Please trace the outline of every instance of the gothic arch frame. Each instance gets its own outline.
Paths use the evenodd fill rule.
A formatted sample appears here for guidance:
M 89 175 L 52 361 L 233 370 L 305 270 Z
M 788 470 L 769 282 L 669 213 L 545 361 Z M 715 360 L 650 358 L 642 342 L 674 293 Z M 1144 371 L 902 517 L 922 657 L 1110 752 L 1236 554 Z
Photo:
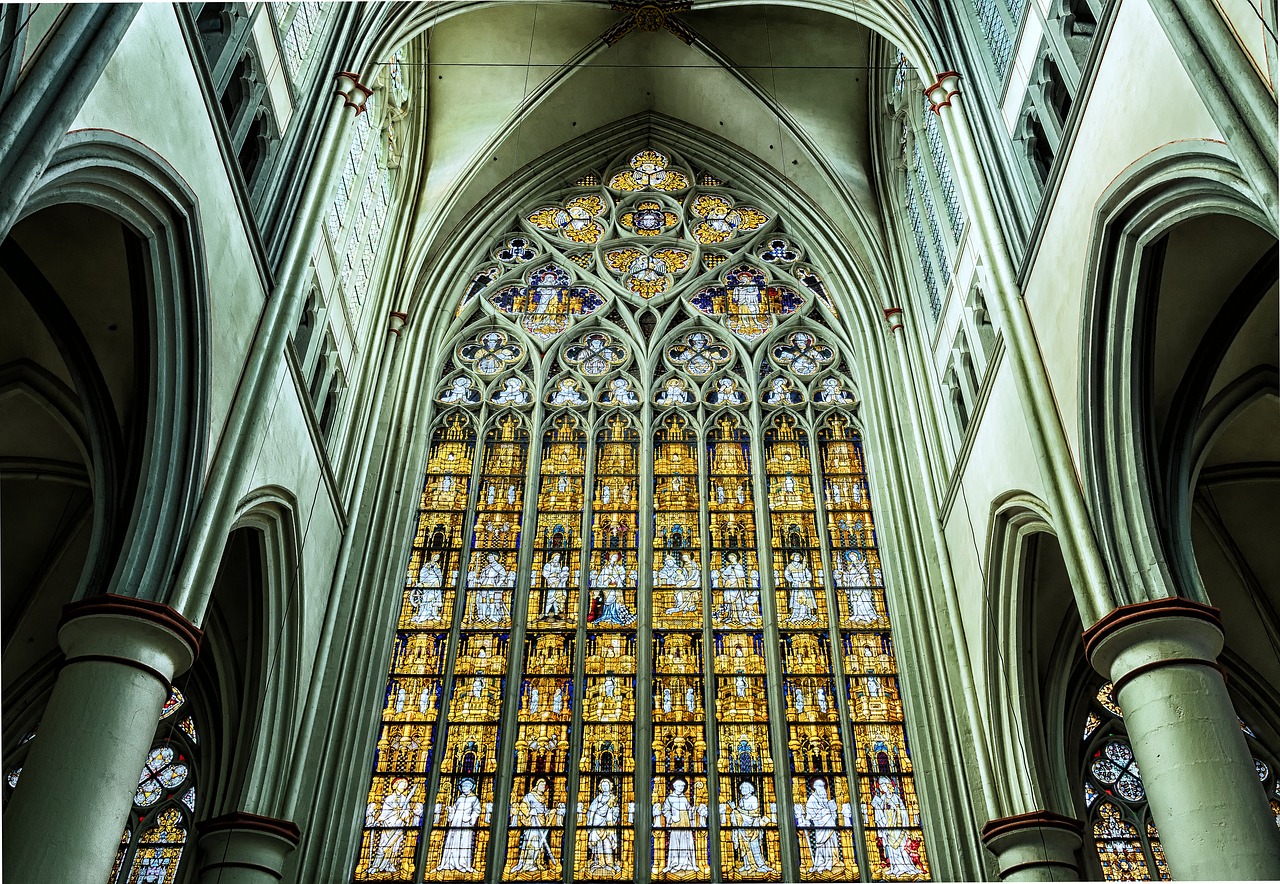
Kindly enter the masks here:
M 306 618 L 305 574 L 300 553 L 304 546 L 297 514 L 297 498 L 285 488 L 265 485 L 243 496 L 228 535 L 245 528 L 259 534 L 262 572 L 256 600 L 256 668 L 247 674 L 254 679 L 253 706 L 242 711 L 256 719 L 255 739 L 242 750 L 248 762 L 243 771 L 242 795 L 230 798 L 240 802 L 229 810 L 243 809 L 247 805 L 267 815 L 284 814 L 280 806 L 288 782 L 292 753 L 274 749 L 270 734 L 294 734 L 303 716 L 297 699 L 306 696 L 298 665 L 302 658 L 302 626 Z
M 77 130 L 67 134 L 18 219 L 60 204 L 80 204 L 102 211 L 129 227 L 145 244 L 145 306 L 147 313 L 147 438 L 134 454 L 140 464 L 132 500 L 121 501 L 129 517 L 115 561 L 104 560 L 99 526 L 76 597 L 90 593 L 90 582 L 101 584 L 94 591 L 115 591 L 163 601 L 169 590 L 182 541 L 193 515 L 203 477 L 208 446 L 209 308 L 198 200 L 193 190 L 161 156 L 131 138 L 105 130 Z
M 1154 489 L 1159 466 L 1139 399 L 1151 366 L 1140 364 L 1144 341 L 1152 335 L 1152 281 L 1148 270 L 1149 248 L 1179 223 L 1216 213 L 1240 218 L 1263 230 L 1275 233 L 1226 147 L 1210 140 L 1170 143 L 1137 161 L 1103 193 L 1096 208 L 1082 304 L 1080 406 L 1082 472 L 1105 560 L 1122 604 L 1160 596 L 1168 589 L 1203 602 L 1206 598 L 1190 546 L 1189 508 L 1169 508 L 1173 498 L 1161 498 Z M 1145 585 L 1136 585 L 1129 575 L 1152 574 Z M 1185 501 L 1189 488 L 1173 491 Z
M 575 180 L 583 168 L 593 168 L 601 155 L 619 156 L 638 145 L 659 144 L 681 154 L 702 158 L 706 152 L 687 136 L 667 139 L 657 130 L 662 123 L 644 115 L 609 130 L 609 141 L 602 145 L 599 131 L 575 143 L 572 152 L 561 150 L 551 155 L 552 169 L 543 176 L 525 169 L 511 186 L 497 189 L 484 206 L 477 207 L 470 219 L 455 230 L 448 248 L 440 247 L 435 252 L 440 256 L 427 273 L 411 284 L 419 302 L 439 316 L 452 314 L 455 301 L 444 293 L 459 291 L 459 282 L 470 278 L 470 269 L 502 230 L 508 229 L 518 210 L 555 186 L 553 182 Z M 742 376 L 749 377 L 778 338 L 803 329 L 824 336 L 839 354 L 839 362 L 822 366 L 823 370 L 801 380 L 805 390 L 830 368 L 849 375 L 848 391 L 857 390 L 877 368 L 890 372 L 878 305 L 872 310 L 851 308 L 848 301 L 841 305 L 844 312 L 835 322 L 822 312 L 788 322 L 752 342 L 750 351 L 710 318 L 679 307 L 680 317 L 663 326 L 661 335 L 655 335 L 640 361 L 632 364 L 634 373 L 641 376 L 647 371 L 657 372 L 667 340 L 693 329 L 711 331 L 732 348 L 743 363 Z M 405 354 L 398 396 L 417 417 L 403 420 L 399 429 L 407 446 L 408 476 L 421 476 L 426 462 L 428 433 L 451 408 L 437 407 L 433 388 L 438 378 L 455 373 L 444 371 L 445 359 L 453 359 L 458 344 L 478 329 L 501 330 L 508 338 L 532 349 L 535 345 L 515 323 L 492 321 L 469 309 L 460 316 L 450 316 L 447 322 L 431 322 L 432 316 L 416 316 L 410 331 L 421 327 L 422 333 L 406 337 L 411 350 Z M 789 207 L 805 200 L 802 194 L 791 194 L 784 199 L 775 183 L 768 183 L 773 192 L 760 195 L 759 200 L 791 221 L 786 231 L 801 239 L 822 262 L 833 260 L 826 247 L 835 244 L 835 263 L 822 265 L 829 282 L 838 277 L 857 280 L 849 289 L 860 293 L 883 290 L 859 284 L 861 263 L 833 231 L 821 229 L 822 215 L 798 213 Z M 890 604 L 903 614 L 896 621 L 902 623 L 899 645 L 904 660 L 914 657 L 923 662 L 928 656 L 915 649 L 919 614 L 912 611 L 917 594 L 910 585 L 922 566 L 908 566 L 901 575 L 892 564 L 886 564 L 898 597 Z M 607 308 L 581 319 L 552 346 L 536 345 L 537 349 L 548 351 L 542 360 L 544 366 L 565 343 L 594 329 L 609 328 Z M 891 402 L 863 402 L 861 414 L 849 422 L 863 434 L 885 417 L 893 422 Z M 890 508 L 887 504 L 878 511 L 883 513 L 880 532 L 884 545 L 900 545 L 899 555 L 911 561 L 916 555 L 911 543 L 897 540 Z M 743 178 L 759 179 L 740 159 L 722 157 L 725 145 L 721 145 L 713 169 L 716 175 L 737 181 L 724 167 L 743 169 Z M 924 704 L 918 691 L 926 691 L 923 681 L 920 687 L 902 690 L 911 718 Z M 803 426 L 816 426 L 825 419 L 820 408 L 812 417 L 808 405 L 793 409 Z M 947 751 L 920 733 L 913 744 L 924 760 L 930 752 Z M 953 775 L 943 772 L 936 786 L 922 785 L 921 794 L 946 790 L 954 780 Z M 370 621 L 390 614 L 391 592 L 375 603 L 382 613 L 369 612 Z M 756 194 L 755 180 L 735 184 L 732 189 Z M 880 485 L 891 483 L 892 479 L 874 480 L 881 464 L 867 466 L 873 481 Z M 861 351 L 849 339 L 858 337 L 860 331 L 867 340 L 866 349 Z M 864 370 L 869 349 L 882 364 Z M 939 861 L 960 865 L 973 860 L 955 855 Z M 907 665 L 907 681 L 920 676 L 914 670 L 927 664 Z M 402 563 L 408 552 L 401 547 L 388 555 Z M 942 762 L 931 764 L 933 771 L 950 770 L 950 763 Z M 426 370 L 417 376 L 409 368 L 420 361 Z M 702 424 L 696 408 L 688 413 L 694 425 Z M 775 408 L 768 408 L 761 419 L 771 424 Z M 493 421 L 487 417 L 476 432 L 483 434 Z M 930 795 L 925 796 L 926 805 L 944 806 Z M 884 459 L 893 471 L 893 452 L 886 452 Z M 389 585 L 398 579 L 395 571 L 386 576 Z M 417 499 L 415 495 L 401 498 L 402 505 Z M 627 323 L 627 337 L 638 335 Z M 494 409 L 485 404 L 485 413 L 492 416 Z M 956 855 L 965 852 L 962 845 L 953 851 Z M 496 378 L 503 375 L 506 369 L 492 374 Z M 881 487 L 875 495 L 888 494 Z
M 1003 753 L 996 756 L 1006 788 L 1002 813 L 1009 815 L 1045 809 L 1069 815 L 1075 812 L 1071 794 L 1071 771 L 1065 766 L 1065 736 L 1058 722 L 1065 719 L 1075 665 L 1080 654 L 1070 650 L 1079 643 L 1082 628 L 1071 597 L 1068 610 L 1078 617 L 1062 622 L 1051 648 L 1036 648 L 1036 624 L 1046 616 L 1037 611 L 1037 599 L 1031 595 L 1038 543 L 1058 539 L 1049 508 L 1038 496 L 1022 491 L 1011 491 L 993 501 L 988 536 L 988 609 L 995 613 L 986 623 L 988 718 L 995 723 L 990 736 Z M 1046 654 L 1052 660 L 1043 678 L 1035 670 L 1037 659 Z

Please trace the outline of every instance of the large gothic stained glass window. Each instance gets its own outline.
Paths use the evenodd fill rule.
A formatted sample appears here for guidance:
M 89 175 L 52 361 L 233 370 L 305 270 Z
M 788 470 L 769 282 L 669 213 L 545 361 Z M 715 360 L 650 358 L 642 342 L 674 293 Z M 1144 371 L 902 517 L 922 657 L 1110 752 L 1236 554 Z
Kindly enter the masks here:
M 913 771 L 848 356 L 831 324 L 837 313 L 820 264 L 785 217 L 717 176 L 650 145 L 526 204 L 492 233 L 458 283 L 445 348 L 428 368 L 434 382 L 425 475 L 389 666 L 354 881 L 770 881 L 927 880 L 931 874 Z

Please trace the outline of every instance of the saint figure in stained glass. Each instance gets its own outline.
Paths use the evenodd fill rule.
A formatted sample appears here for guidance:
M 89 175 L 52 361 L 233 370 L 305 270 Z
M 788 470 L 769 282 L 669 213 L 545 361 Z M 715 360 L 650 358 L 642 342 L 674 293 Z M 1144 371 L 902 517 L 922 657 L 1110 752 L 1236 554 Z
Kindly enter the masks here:
M 398 870 L 398 861 L 405 838 L 405 828 L 418 825 L 424 808 L 421 802 L 415 802 L 411 794 L 409 781 L 403 777 L 393 780 L 392 789 L 383 799 L 380 805 L 375 803 L 369 805 L 367 815 L 367 826 L 378 830 L 376 847 L 368 869 L 369 874 L 395 874 Z
M 467 778 L 458 783 L 458 796 L 448 810 L 448 826 L 443 849 L 436 871 L 477 872 L 473 864 L 475 845 L 475 827 L 479 819 L 481 810 L 480 802 L 474 793 L 476 784 L 474 780 Z
M 731 332 L 747 340 L 753 340 L 763 336 L 775 326 L 775 316 L 789 315 L 803 304 L 803 297 L 792 288 L 770 283 L 762 271 L 743 263 L 721 275 L 720 285 L 704 288 L 691 298 L 690 303 L 705 314 L 722 318 L 725 325 Z
M 549 340 L 568 328 L 573 319 L 589 315 L 605 303 L 600 293 L 586 285 L 574 285 L 568 270 L 553 264 L 548 264 L 530 273 L 525 284 L 505 287 L 490 296 L 489 301 L 499 310 L 507 314 L 520 317 L 520 323 L 531 334 L 543 340 Z
M 911 829 L 916 824 L 892 777 L 883 776 L 876 779 L 876 790 L 871 802 L 877 837 L 885 865 L 884 876 L 892 878 L 913 878 L 926 874 L 920 866 L 920 843 Z

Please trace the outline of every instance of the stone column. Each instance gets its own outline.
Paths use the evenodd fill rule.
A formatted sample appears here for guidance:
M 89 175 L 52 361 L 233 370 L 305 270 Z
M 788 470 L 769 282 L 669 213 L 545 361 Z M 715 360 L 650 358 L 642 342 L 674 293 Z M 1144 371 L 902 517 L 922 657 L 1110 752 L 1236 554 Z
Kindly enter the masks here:
M 1218 609 L 1180 598 L 1166 598 L 1118 607 L 1084 633 L 1086 655 L 1095 668 L 1114 682 L 1115 692 L 1148 797 L 1150 811 L 1174 879 L 1217 880 L 1280 879 L 1280 838 L 1216 659 L 1224 643 Z
M 202 860 L 199 870 L 199 884 L 271 884 L 282 879 L 285 860 L 300 842 L 301 831 L 294 822 L 237 811 L 196 824 Z
M 949 70 L 938 75 L 934 83 L 923 90 L 932 112 L 937 114 L 955 165 L 954 181 L 972 217 L 971 235 L 993 284 L 985 299 L 994 321 L 1004 335 L 1009 363 L 1027 421 L 1027 429 L 1043 481 L 1046 500 L 1061 530 L 1059 538 L 1081 619 L 1090 624 L 1115 606 L 1109 578 L 1077 478 L 1077 472 L 1054 392 L 1022 294 L 965 108 L 958 73 Z
M 40 882 L 104 882 L 110 873 L 144 762 L 155 738 L 160 712 L 169 694 L 171 678 L 191 667 L 198 650 L 202 633 L 164 604 L 116 595 L 104 595 L 67 605 L 58 636 L 66 657 L 4 819 L 4 874 L 10 880 Z
M 1000 881 L 1013 882 L 1080 881 L 1078 854 L 1082 841 L 1083 824 L 1075 819 L 1048 811 L 1036 811 L 990 821 L 982 828 L 981 837 L 984 845 L 998 860 Z

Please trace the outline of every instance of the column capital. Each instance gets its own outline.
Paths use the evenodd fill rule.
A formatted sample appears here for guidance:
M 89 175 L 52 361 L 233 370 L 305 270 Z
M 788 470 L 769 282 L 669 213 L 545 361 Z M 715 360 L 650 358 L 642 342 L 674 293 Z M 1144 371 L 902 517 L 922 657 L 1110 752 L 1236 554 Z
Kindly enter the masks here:
M 149 673 L 165 684 L 167 691 L 174 676 L 189 669 L 198 654 L 203 634 L 201 630 L 168 606 L 158 602 L 114 594 L 103 594 L 66 605 L 58 629 L 59 642 L 66 656 L 66 665 L 82 662 L 112 662 Z
M 374 90 L 362 84 L 357 74 L 347 71 L 339 71 L 333 76 L 338 85 L 334 93 L 343 99 L 343 108 L 353 108 L 357 117 L 365 111 L 368 98 L 372 95 Z
M 274 836 L 284 840 L 295 846 L 301 842 L 301 828 L 294 822 L 237 810 L 213 818 L 198 822 L 196 828 L 198 837 L 203 838 L 214 833 L 231 831 L 252 832 Z
M 930 110 L 939 115 L 942 108 L 951 106 L 953 98 L 960 93 L 959 87 L 960 75 L 954 71 L 946 71 L 937 75 L 934 83 L 924 88 L 923 93 L 930 104 Z
M 883 313 L 886 321 L 889 325 L 891 332 L 896 332 L 903 328 L 903 308 L 898 305 L 893 307 L 883 308 Z
M 1173 597 L 1146 601 L 1118 607 L 1083 632 L 1085 655 L 1099 672 L 1113 681 L 1118 695 L 1121 688 L 1139 674 L 1164 666 L 1176 664 L 1205 665 L 1218 669 L 1217 656 L 1223 646 L 1223 629 L 1218 609 L 1189 599 Z
M 241 811 L 235 811 L 197 823 L 196 828 L 200 848 L 204 855 L 200 870 L 201 880 L 221 880 L 225 869 L 239 870 L 236 881 L 269 881 L 282 879 L 285 860 L 301 841 L 301 829 L 293 822 Z
M 1054 812 L 1042 810 L 991 820 L 981 829 L 981 839 L 985 847 L 998 859 L 1001 880 L 1010 881 L 1079 880 L 1080 871 L 1075 855 L 1082 844 L 1083 822 Z
M 408 323 L 409 317 L 407 313 L 398 311 L 391 311 L 389 315 L 389 322 L 388 331 L 398 337 L 401 335 L 402 331 Z

